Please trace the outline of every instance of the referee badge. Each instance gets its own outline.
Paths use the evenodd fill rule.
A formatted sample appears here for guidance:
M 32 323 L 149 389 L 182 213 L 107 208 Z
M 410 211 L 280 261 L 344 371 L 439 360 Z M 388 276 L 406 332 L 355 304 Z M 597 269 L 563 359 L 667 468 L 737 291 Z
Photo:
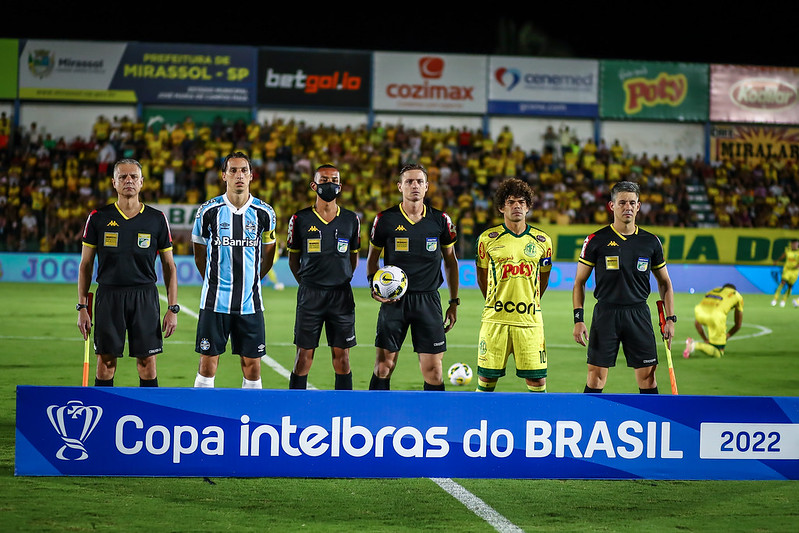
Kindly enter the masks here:
M 344 239 L 338 239 L 337 242 L 337 249 L 339 253 L 345 253 L 348 251 L 348 247 L 349 243 L 348 240 Z
M 149 248 L 150 246 L 151 238 L 151 234 L 139 233 L 137 239 L 138 246 L 141 248 Z
M 649 258 L 643 257 L 639 257 L 637 263 L 637 267 L 638 271 L 645 272 L 648 270 L 649 262 Z
M 435 238 L 427 238 L 426 241 L 426 247 L 427 251 L 431 252 L 435 252 L 437 250 L 438 246 L 438 240 Z

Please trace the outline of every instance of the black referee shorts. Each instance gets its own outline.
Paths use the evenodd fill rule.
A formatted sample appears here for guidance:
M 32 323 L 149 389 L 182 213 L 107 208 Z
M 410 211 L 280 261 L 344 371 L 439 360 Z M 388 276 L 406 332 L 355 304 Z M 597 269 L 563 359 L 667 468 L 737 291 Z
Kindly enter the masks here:
M 620 345 L 622 346 L 628 367 L 639 368 L 654 366 L 658 364 L 657 346 L 649 306 L 645 302 L 629 306 L 620 306 L 598 303 L 594 307 L 587 352 L 587 364 L 608 368 L 615 366 Z
M 214 356 L 224 353 L 229 337 L 231 341 L 233 354 L 251 358 L 259 358 L 266 354 L 265 347 L 265 329 L 263 312 L 259 310 L 252 314 L 234 314 L 220 313 L 210 310 L 201 309 L 199 313 L 195 351 L 203 355 Z
M 131 357 L 143 358 L 158 354 L 163 352 L 163 341 L 161 329 L 160 305 L 157 287 L 153 284 L 133 287 L 120 287 L 101 285 L 97 287 L 93 314 L 94 324 L 94 344 L 96 354 L 123 357 L 127 332 L 128 352 Z
M 393 352 L 399 352 L 410 326 L 414 352 L 420 353 L 441 353 L 446 351 L 446 338 L 444 330 L 442 308 L 438 291 L 417 293 L 407 292 L 398 302 L 381 304 L 377 321 L 375 346 Z
M 300 285 L 298 289 L 294 331 L 294 343 L 297 347 L 310 350 L 318 347 L 321 331 L 324 325 L 328 346 L 339 348 L 350 348 L 356 345 L 355 328 L 355 303 L 351 287 L 347 284 L 336 288 L 322 288 Z

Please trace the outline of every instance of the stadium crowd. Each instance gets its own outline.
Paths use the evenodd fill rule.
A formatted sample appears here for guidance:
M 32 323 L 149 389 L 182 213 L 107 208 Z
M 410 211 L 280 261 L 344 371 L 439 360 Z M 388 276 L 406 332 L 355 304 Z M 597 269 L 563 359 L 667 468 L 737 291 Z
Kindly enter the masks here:
M 130 117 L 98 117 L 91 132 L 70 139 L 54 138 L 35 122 L 26 128 L 14 128 L 4 112 L 0 118 L 0 251 L 79 252 L 82 228 L 89 210 L 114 200 L 109 175 L 117 158 L 132 157 L 142 162 L 145 180 L 142 198 L 146 203 L 198 203 L 222 193 L 219 166 L 225 155 L 237 149 L 250 155 L 253 165 L 252 193 L 273 206 L 279 220 L 278 235 L 284 245 L 288 218 L 295 211 L 312 203 L 314 194 L 308 186 L 313 168 L 322 163 L 334 163 L 346 177 L 340 202 L 359 213 L 365 238 L 376 212 L 400 198 L 395 183 L 399 168 L 406 162 L 417 162 L 428 168 L 430 185 L 428 197 L 435 207 L 446 210 L 456 222 L 462 237 L 457 255 L 467 257 L 481 231 L 498 220 L 491 206 L 493 192 L 504 177 L 518 176 L 530 184 L 537 195 L 531 222 L 603 224 L 611 222 L 605 204 L 611 185 L 620 180 L 636 181 L 642 187 L 640 225 L 696 227 L 699 220 L 688 199 L 691 186 L 704 186 L 719 227 L 799 228 L 799 169 L 795 162 L 774 160 L 755 165 L 730 160 L 709 164 L 700 156 L 689 158 L 627 153 L 619 141 L 594 143 L 550 128 L 543 137 L 541 150 L 524 151 L 514 143 L 512 132 L 506 127 L 493 138 L 469 129 L 413 129 L 397 124 L 336 128 L 277 119 L 270 123 L 216 120 L 210 123 L 194 123 L 192 119 L 156 129 Z M 175 231 L 175 253 L 191 253 L 188 236 Z

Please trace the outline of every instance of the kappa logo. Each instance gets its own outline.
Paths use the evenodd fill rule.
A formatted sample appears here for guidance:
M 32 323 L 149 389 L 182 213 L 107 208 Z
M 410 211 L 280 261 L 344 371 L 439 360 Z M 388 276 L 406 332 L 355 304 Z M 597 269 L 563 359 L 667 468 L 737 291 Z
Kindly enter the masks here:
M 407 231 L 403 224 L 399 224 L 395 229 L 395 231 Z
M 607 246 L 614 246 L 618 247 L 620 245 L 618 244 L 614 241 L 610 241 Z
M 56 458 L 66 461 L 71 460 L 84 460 L 88 458 L 88 453 L 85 447 L 85 442 L 97 425 L 104 410 L 98 406 L 84 406 L 81 400 L 70 400 L 65 406 L 51 405 L 47 408 L 47 415 L 55 431 L 65 443 L 56 453 Z
M 308 232 L 317 232 L 320 230 L 314 225 L 313 225 L 309 227 Z
M 108 226 L 119 227 L 119 225 L 115 220 L 111 220 L 107 225 L 108 228 Z

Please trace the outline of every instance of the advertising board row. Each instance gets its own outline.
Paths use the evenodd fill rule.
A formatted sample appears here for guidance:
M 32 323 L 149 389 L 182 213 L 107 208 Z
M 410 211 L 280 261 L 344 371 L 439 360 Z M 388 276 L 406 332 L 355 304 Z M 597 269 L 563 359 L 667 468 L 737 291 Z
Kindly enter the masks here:
M 375 111 L 575 117 L 620 119 L 785 124 L 799 123 L 799 68 L 633 61 L 386 52 L 279 49 L 207 45 L 26 40 L 4 39 L 0 41 L 0 79 L 18 81 L 0 84 L 0 99 L 112 102 L 252 107 L 258 105 Z

